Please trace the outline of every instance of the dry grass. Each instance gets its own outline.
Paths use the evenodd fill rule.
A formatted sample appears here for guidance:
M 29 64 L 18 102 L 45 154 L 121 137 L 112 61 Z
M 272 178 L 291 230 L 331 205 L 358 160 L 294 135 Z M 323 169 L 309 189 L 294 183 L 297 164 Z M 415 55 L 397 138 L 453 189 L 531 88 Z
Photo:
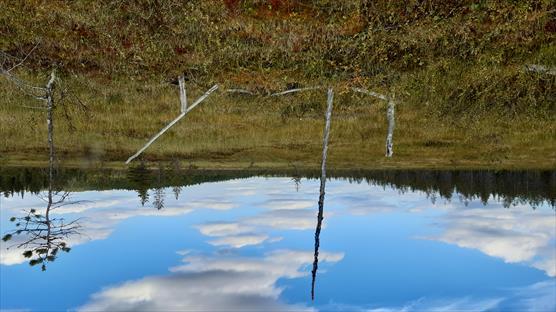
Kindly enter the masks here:
M 517 120 L 486 115 L 475 119 L 439 119 L 422 108 L 401 101 L 396 110 L 395 157 L 390 160 L 384 158 L 384 145 L 386 130 L 386 106 L 381 101 L 343 91 L 338 85 L 332 122 L 330 163 L 338 168 L 419 167 L 554 167 L 556 158 L 555 139 L 556 127 L 552 120 L 521 118 Z M 275 98 L 235 96 L 218 93 L 210 97 L 194 111 L 166 133 L 144 153 L 143 159 L 154 161 L 178 159 L 198 166 L 213 167 L 267 167 L 282 166 L 315 167 L 319 165 L 325 100 L 325 91 L 319 90 L 299 95 L 292 95 Z M 89 163 L 102 163 L 112 166 L 124 161 L 165 125 L 179 114 L 177 87 L 169 85 L 147 85 L 126 83 L 109 85 L 83 81 L 73 81 L 74 89 L 80 90 L 80 97 L 87 102 L 90 110 L 87 114 L 79 110 L 67 99 L 69 121 L 60 105 L 56 111 L 55 138 L 60 158 L 70 164 Z M 40 161 L 46 159 L 45 112 L 21 107 L 22 102 L 32 105 L 33 101 L 3 84 L 6 102 L 0 109 L 0 130 L 6 139 L 0 142 L 1 162 L 13 164 L 23 161 Z M 197 88 L 189 91 L 189 98 L 194 99 L 205 91 Z

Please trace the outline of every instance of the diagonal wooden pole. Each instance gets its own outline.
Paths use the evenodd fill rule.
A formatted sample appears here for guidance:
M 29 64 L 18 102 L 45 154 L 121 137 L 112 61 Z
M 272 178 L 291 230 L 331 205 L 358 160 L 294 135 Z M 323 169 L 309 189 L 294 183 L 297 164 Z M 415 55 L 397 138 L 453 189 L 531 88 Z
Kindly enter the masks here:
M 150 139 L 148 143 L 144 146 L 136 153 L 129 158 L 126 162 L 126 164 L 130 163 L 131 161 L 137 157 L 151 145 L 155 141 L 165 132 L 170 128 L 191 111 L 199 104 L 204 100 L 212 93 L 218 89 L 218 85 L 216 84 L 207 91 L 204 95 L 199 98 L 188 108 L 166 126 L 154 136 Z

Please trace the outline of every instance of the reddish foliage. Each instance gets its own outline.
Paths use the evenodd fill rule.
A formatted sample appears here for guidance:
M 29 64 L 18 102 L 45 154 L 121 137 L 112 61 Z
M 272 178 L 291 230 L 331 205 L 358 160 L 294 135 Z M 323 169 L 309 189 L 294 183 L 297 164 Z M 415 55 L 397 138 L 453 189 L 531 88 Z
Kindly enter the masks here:
M 234 12 L 236 11 L 239 5 L 240 0 L 223 0 L 224 4 L 229 11 Z
M 187 51 L 187 49 L 179 46 L 175 46 L 174 48 L 174 52 L 178 55 L 181 55 L 186 53 Z
M 556 32 L 556 19 L 555 19 L 548 21 L 545 25 L 545 31 L 548 32 L 552 32 L 552 33 Z

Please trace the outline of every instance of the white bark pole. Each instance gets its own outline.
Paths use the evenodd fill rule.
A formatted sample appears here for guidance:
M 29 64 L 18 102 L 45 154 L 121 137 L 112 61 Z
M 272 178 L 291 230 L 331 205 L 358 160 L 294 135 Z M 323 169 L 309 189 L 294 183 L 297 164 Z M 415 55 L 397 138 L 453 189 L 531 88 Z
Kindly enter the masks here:
M 170 128 L 191 111 L 212 93 L 218 89 L 218 85 L 215 85 L 209 89 L 204 95 L 199 98 L 187 109 L 183 112 L 149 140 L 149 142 L 144 146 L 135 154 L 129 158 L 126 162 L 126 164 L 130 163 L 134 159 L 137 157 L 145 150 L 165 132 Z
M 185 86 L 185 79 L 184 75 L 180 75 L 178 78 L 179 90 L 180 108 L 180 112 L 183 113 L 187 110 L 187 98 Z
M 320 187 L 320 191 L 318 205 L 317 227 L 315 233 L 314 259 L 312 273 L 312 278 L 311 297 L 314 301 L 314 292 L 316 279 L 316 275 L 318 268 L 318 259 L 320 243 L 320 235 L 323 218 L 323 210 L 325 194 L 326 174 L 326 163 L 328 146 L 330 127 L 330 122 L 333 104 L 333 92 L 332 88 L 328 88 L 328 93 L 326 119 L 323 137 L 323 145 L 321 169 Z
M 56 78 L 55 74 L 55 70 L 52 70 L 49 81 L 46 86 L 46 94 L 45 98 L 47 102 L 47 137 L 49 149 L 49 181 L 52 181 L 54 173 L 54 159 L 55 155 L 54 142 L 54 128 L 53 121 L 54 99 L 54 83 Z M 51 197 L 52 183 L 49 183 L 49 197 Z
M 388 102 L 387 116 L 388 122 L 388 131 L 386 141 L 386 157 L 392 157 L 393 153 L 393 135 L 395 124 L 395 103 L 393 99 L 389 97 Z

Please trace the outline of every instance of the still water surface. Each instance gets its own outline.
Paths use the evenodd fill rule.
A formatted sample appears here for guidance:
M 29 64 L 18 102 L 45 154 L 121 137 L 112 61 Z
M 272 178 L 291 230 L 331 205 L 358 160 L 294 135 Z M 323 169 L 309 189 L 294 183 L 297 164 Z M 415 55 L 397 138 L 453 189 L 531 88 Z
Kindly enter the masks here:
M 187 180 L 162 174 L 139 176 L 133 171 L 120 181 L 100 176 L 94 179 L 69 178 L 59 187 L 72 193 L 56 192 L 54 198 L 68 197 L 50 210 L 50 222 L 80 225 L 69 233 L 57 233 L 56 242 L 72 248 L 68 252 L 58 251 L 55 259 L 32 266 L 22 254 L 29 246 L 16 247 L 30 237 L 23 232 L 2 244 L 0 262 L 0 306 L 1 310 L 178 311 L 281 311 L 285 310 L 402 311 L 556 311 L 556 217 L 554 207 L 555 172 L 496 173 L 490 172 L 375 172 L 363 177 L 333 177 L 327 183 L 314 300 L 310 300 L 319 180 L 296 174 L 292 176 L 234 176 Z M 2 236 L 17 229 L 11 217 L 24 221 L 31 209 L 44 216 L 47 187 L 19 172 L 1 179 L 0 223 Z

